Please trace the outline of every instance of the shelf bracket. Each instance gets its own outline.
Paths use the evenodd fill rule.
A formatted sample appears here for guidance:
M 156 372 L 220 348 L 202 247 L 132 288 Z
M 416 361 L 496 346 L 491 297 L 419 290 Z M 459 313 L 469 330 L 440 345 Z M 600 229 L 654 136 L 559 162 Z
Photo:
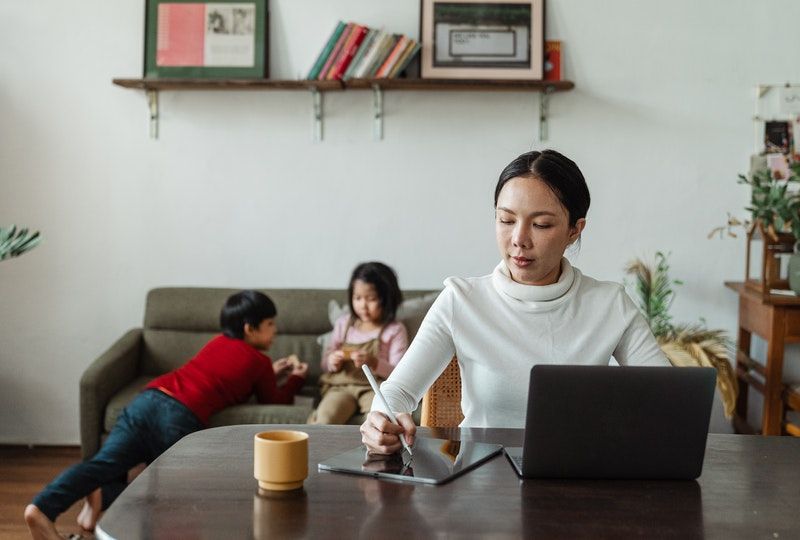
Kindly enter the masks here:
M 548 138 L 548 119 L 550 95 L 556 90 L 551 86 L 547 86 L 541 91 L 539 99 L 539 141 L 546 141 Z
M 312 87 L 311 89 L 313 108 L 313 142 L 321 142 L 323 139 L 323 109 L 322 94 L 317 87 Z
M 373 140 L 378 141 L 383 140 L 383 120 L 384 116 L 383 111 L 383 93 L 381 88 L 378 84 L 372 85 L 373 95 Z
M 149 130 L 151 139 L 158 139 L 159 131 L 159 115 L 158 94 L 158 90 L 148 89 L 146 90 L 149 113 Z

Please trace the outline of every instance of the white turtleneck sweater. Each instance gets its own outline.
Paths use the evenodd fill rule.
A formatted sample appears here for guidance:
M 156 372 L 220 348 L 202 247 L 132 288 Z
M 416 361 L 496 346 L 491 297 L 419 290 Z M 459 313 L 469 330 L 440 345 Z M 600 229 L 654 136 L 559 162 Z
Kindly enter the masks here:
M 557 283 L 545 286 L 524 285 L 513 281 L 504 262 L 500 263 L 490 275 L 474 278 L 449 278 L 444 281 L 445 288 L 430 309 L 408 350 L 381 389 L 390 407 L 396 412 L 412 412 L 422 397 L 455 355 L 458 359 L 462 382 L 462 410 L 465 416 L 462 427 L 508 427 L 519 428 L 524 426 L 530 368 L 537 364 L 608 365 L 612 356 L 621 365 L 669 366 L 646 322 L 620 284 L 595 280 L 582 274 L 563 258 L 561 275 Z M 373 401 L 373 410 L 382 410 L 377 400 Z

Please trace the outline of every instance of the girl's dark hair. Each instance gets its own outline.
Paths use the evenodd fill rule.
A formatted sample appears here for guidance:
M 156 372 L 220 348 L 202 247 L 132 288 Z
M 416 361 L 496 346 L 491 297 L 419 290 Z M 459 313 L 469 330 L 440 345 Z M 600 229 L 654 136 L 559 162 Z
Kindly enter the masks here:
M 372 261 L 359 264 L 353 271 L 348 288 L 348 294 L 349 302 L 352 303 L 355 281 L 360 280 L 366 283 L 373 285 L 380 300 L 382 311 L 381 323 L 385 324 L 395 320 L 398 307 L 403 299 L 398 283 L 397 277 L 393 269 L 384 263 Z
M 244 339 L 244 326 L 249 323 L 253 328 L 259 327 L 263 320 L 273 318 L 277 315 L 276 307 L 270 298 L 263 293 L 253 290 L 244 290 L 229 297 L 222 308 L 220 316 L 220 324 L 223 334 L 229 338 Z
M 577 165 L 571 160 L 553 149 L 542 151 L 530 151 L 519 156 L 506 166 L 501 173 L 495 189 L 494 202 L 496 207 L 500 192 L 505 184 L 510 180 L 517 177 L 535 178 L 545 183 L 553 192 L 568 212 L 569 222 L 570 227 L 574 226 L 579 219 L 586 217 L 590 204 L 590 194 L 584 177 Z

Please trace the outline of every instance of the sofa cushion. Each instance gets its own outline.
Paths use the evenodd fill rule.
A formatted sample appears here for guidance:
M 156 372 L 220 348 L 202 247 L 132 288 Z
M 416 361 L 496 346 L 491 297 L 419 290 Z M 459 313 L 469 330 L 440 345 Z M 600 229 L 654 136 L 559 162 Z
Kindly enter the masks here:
M 227 298 L 241 289 L 227 288 L 170 288 L 155 288 L 148 293 L 144 324 L 144 328 L 180 330 L 194 332 L 219 332 L 219 318 L 220 310 Z M 327 310 L 327 302 L 332 299 L 342 302 L 346 301 L 346 291 L 337 289 L 258 289 L 274 301 L 278 314 L 276 321 L 278 332 L 285 334 L 318 334 L 328 329 Z
M 291 405 L 263 405 L 250 403 L 231 406 L 213 415 L 210 420 L 209 427 L 240 424 L 305 424 L 313 409 L 310 401 L 304 404 L 298 403 Z
M 163 329 L 145 329 L 143 333 L 142 363 L 141 368 L 142 373 L 153 376 L 159 375 L 176 369 L 184 364 L 196 354 L 216 333 L 179 331 Z M 303 361 L 309 363 L 309 374 L 305 385 L 316 385 L 320 372 L 319 360 L 321 353 L 314 334 L 277 334 L 270 349 L 266 354 L 274 360 L 295 354 Z
M 153 329 L 145 328 L 143 332 L 143 343 L 141 365 L 141 373 L 154 377 L 176 369 L 184 364 L 201 350 L 218 332 L 193 332 L 170 329 Z
M 304 424 L 313 409 L 314 397 L 302 396 L 296 396 L 294 405 L 260 404 L 256 403 L 253 397 L 250 402 L 225 408 L 211 417 L 208 427 L 239 424 L 281 424 L 285 423 Z M 134 398 L 154 377 L 144 376 L 136 379 L 117 393 L 110 401 L 105 410 L 104 422 L 104 431 L 109 433 L 122 411 Z
M 133 382 L 124 387 L 112 397 L 106 407 L 103 422 L 104 431 L 108 434 L 116 422 L 117 418 L 122 411 L 134 398 L 154 377 L 150 376 L 141 376 L 136 378 Z

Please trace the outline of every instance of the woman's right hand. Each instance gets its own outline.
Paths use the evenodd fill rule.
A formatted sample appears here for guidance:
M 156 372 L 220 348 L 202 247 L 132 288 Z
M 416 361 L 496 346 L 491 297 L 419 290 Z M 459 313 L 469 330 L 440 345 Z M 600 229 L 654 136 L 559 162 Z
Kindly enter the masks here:
M 345 360 L 345 353 L 341 350 L 338 350 L 331 352 L 328 358 L 328 367 L 330 372 L 337 372 L 341 369 L 343 364 Z
M 384 413 L 377 411 L 373 411 L 368 414 L 366 419 L 360 428 L 362 435 L 362 442 L 367 448 L 369 452 L 380 454 L 392 454 L 401 450 L 402 446 L 399 437 L 404 436 L 408 445 L 412 445 L 415 437 L 416 427 L 410 413 L 399 413 L 395 415 L 400 425 L 392 423 Z

